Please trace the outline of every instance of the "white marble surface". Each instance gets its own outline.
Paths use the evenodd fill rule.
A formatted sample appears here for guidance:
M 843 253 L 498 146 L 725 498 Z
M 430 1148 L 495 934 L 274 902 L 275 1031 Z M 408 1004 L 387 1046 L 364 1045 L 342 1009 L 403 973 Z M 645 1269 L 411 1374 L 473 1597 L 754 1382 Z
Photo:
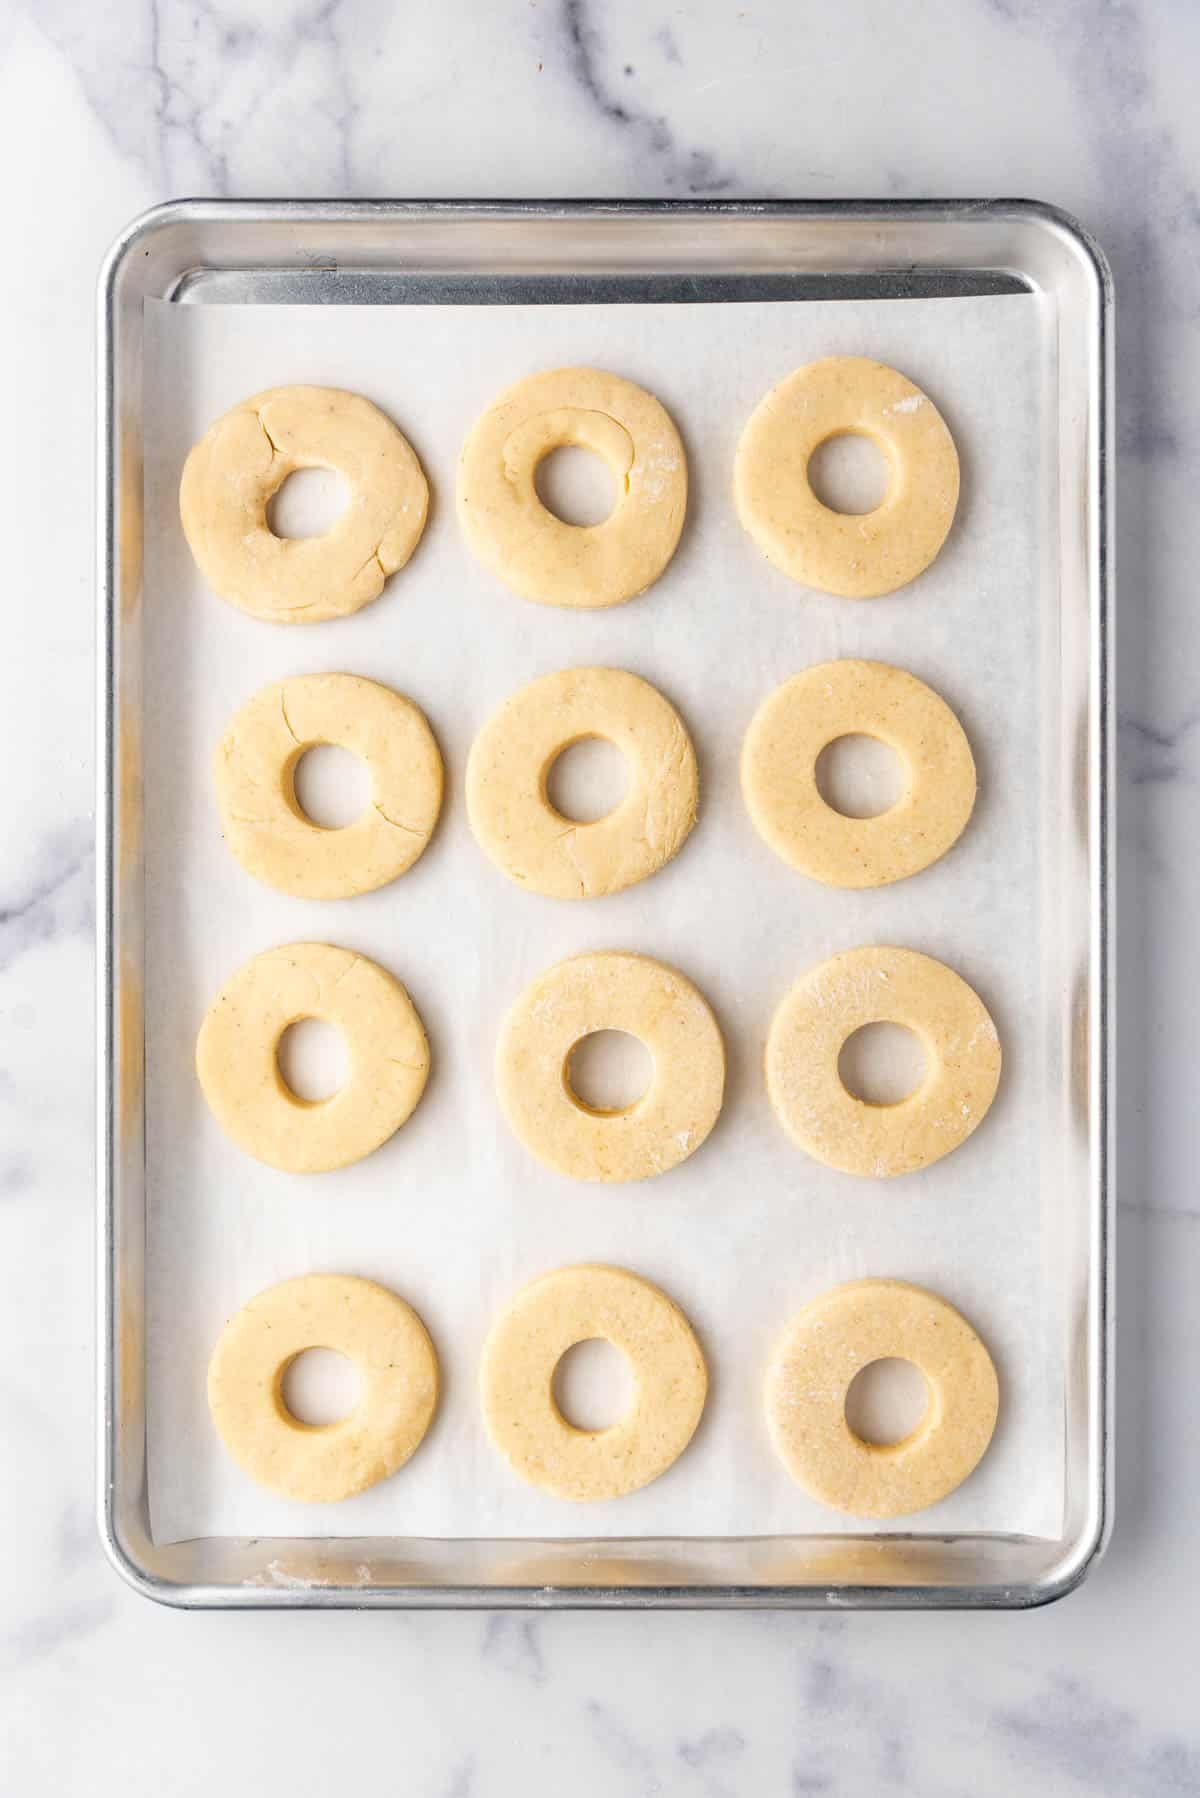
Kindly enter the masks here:
M 326 1793 L 357 1781 L 408 1795 L 729 1793 L 1180 1794 L 1200 1790 L 1194 1669 L 1200 1242 L 1196 892 L 1200 716 L 1195 558 L 1200 359 L 1200 115 L 1194 103 L 1200 12 L 1189 0 L 864 0 L 670 4 L 668 0 L 447 0 L 395 7 L 386 0 L 36 0 L 0 7 L 0 140 L 6 174 L 5 427 L 0 433 L 8 551 L 0 711 L 5 753 L 0 870 L 0 1397 L 5 1600 L 0 1621 L 0 1788 L 7 1794 Z M 176 194 L 540 194 L 1035 194 L 1071 207 L 1101 235 L 1115 264 L 1120 302 L 1122 965 L 1119 1525 L 1110 1555 L 1081 1592 L 1051 1610 L 1023 1616 L 188 1616 L 155 1609 L 125 1590 L 101 1560 L 92 1529 L 91 1406 L 91 322 L 96 264 L 119 225 L 147 204 Z

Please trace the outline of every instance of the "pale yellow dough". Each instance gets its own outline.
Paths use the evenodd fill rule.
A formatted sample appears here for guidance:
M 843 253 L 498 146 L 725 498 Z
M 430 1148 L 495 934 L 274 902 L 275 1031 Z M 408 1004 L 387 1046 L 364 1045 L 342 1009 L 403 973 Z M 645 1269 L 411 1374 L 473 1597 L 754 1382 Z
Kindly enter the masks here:
M 783 859 L 813 879 L 845 889 L 874 887 L 912 876 L 945 854 L 961 834 L 972 812 L 976 791 L 975 763 L 964 730 L 944 700 L 912 674 L 882 663 L 845 659 L 808 668 L 774 691 L 761 705 L 746 736 L 740 765 L 743 793 L 754 824 L 765 841 Z M 880 740 L 898 754 L 908 777 L 905 791 L 893 806 L 873 818 L 850 818 L 829 807 L 818 790 L 815 766 L 822 750 L 839 737 L 860 733 Z
M 959 462 L 951 434 L 933 402 L 899 371 L 869 359 L 843 356 L 824 359 L 796 370 L 763 398 L 747 423 L 736 453 L 734 476 L 735 499 L 741 522 L 771 562 L 797 582 L 844 597 L 876 597 L 912 582 L 938 555 L 953 522 L 959 495 Z M 809 459 L 825 440 L 848 433 L 866 436 L 883 452 L 890 473 L 887 493 L 879 508 L 862 515 L 837 513 L 819 502 L 808 479 Z
M 845 1172 L 884 1179 L 926 1167 L 959 1146 L 983 1120 L 994 1098 L 1001 1070 L 1001 1049 L 993 1021 L 973 989 L 946 965 L 909 949 L 890 947 L 862 947 L 843 952 L 810 969 L 789 991 L 772 1019 L 766 1049 L 766 1082 L 771 1103 L 789 1136 L 816 1159 Z M 857 1029 L 879 1021 L 907 1026 L 921 1039 L 928 1061 L 926 1076 L 913 1094 L 896 1104 L 869 1104 L 848 1091 L 837 1070 L 842 1046 Z
M 196 1048 L 197 1072 L 208 1104 L 225 1133 L 251 1157 L 288 1172 L 309 1173 L 340 1169 L 366 1156 L 387 1140 L 409 1117 L 423 1093 L 431 1060 L 422 1023 L 403 986 L 379 965 L 345 949 L 317 943 L 296 943 L 255 956 L 226 983 L 203 1021 Z M 276 1049 L 286 1028 L 304 1018 L 319 1018 L 341 1030 L 349 1048 L 350 1069 L 345 1085 L 327 1099 L 306 1102 L 291 1092 L 280 1073 Z
M 482 1352 L 481 1387 L 485 1422 L 493 1444 L 523 1479 L 563 1499 L 608 1500 L 638 1490 L 664 1473 L 686 1448 L 701 1417 L 708 1388 L 704 1356 L 686 1317 L 663 1292 L 636 1274 L 610 1266 L 575 1266 L 548 1273 L 520 1290 L 493 1328 Z M 603 1338 L 625 1353 L 632 1366 L 636 1390 L 631 1408 L 614 1426 L 598 1431 L 579 1430 L 565 1420 L 554 1401 L 552 1385 L 557 1362 L 576 1343 Z
M 394 1293 L 368 1280 L 347 1275 L 314 1274 L 283 1282 L 259 1294 L 229 1321 L 216 1344 L 208 1371 L 208 1400 L 215 1427 L 232 1458 L 257 1483 L 295 1502 L 330 1503 L 357 1494 L 397 1471 L 420 1445 L 433 1415 L 438 1397 L 438 1362 L 431 1339 L 416 1312 Z M 302 1423 L 287 1410 L 280 1388 L 289 1364 L 307 1349 L 320 1347 L 338 1352 L 353 1362 L 360 1380 L 360 1399 L 354 1409 L 337 1423 L 319 1426 Z
M 584 1181 L 629 1182 L 664 1173 L 694 1153 L 712 1129 L 722 1104 L 725 1058 L 720 1030 L 703 995 L 677 971 L 648 957 L 623 951 L 582 954 L 551 967 L 530 984 L 507 1015 L 497 1046 L 496 1075 L 500 1102 L 515 1133 L 532 1154 L 558 1172 Z M 653 1072 L 648 1089 L 634 1105 L 615 1111 L 593 1111 L 573 1094 L 567 1077 L 570 1052 L 583 1037 L 601 1030 L 622 1030 L 639 1038 L 652 1055 Z
M 588 368 L 564 368 L 529 376 L 504 392 L 473 426 L 462 451 L 458 484 L 458 514 L 470 549 L 506 586 L 530 600 L 563 607 L 596 608 L 620 604 L 643 592 L 661 575 L 676 549 L 687 506 L 687 464 L 679 433 L 663 406 L 642 388 L 611 373 Z M 547 454 L 570 445 L 595 451 L 611 469 L 618 497 L 610 517 L 595 526 L 574 526 L 561 521 L 542 504 L 535 487 L 536 468 Z
M 888 1518 L 923 1510 L 953 1492 L 978 1465 L 991 1440 L 998 1412 L 998 1380 L 988 1351 L 963 1317 L 943 1299 L 918 1287 L 894 1280 L 865 1279 L 835 1288 L 810 1303 L 789 1324 L 771 1362 L 766 1385 L 766 1414 L 775 1450 L 794 1479 L 819 1501 L 855 1517 Z M 867 1444 L 851 1430 L 845 1415 L 846 1393 L 859 1370 L 886 1357 L 904 1359 L 918 1366 L 928 1386 L 928 1410 L 912 1434 L 892 1445 Z
M 467 766 L 466 795 L 471 828 L 483 849 L 510 878 L 537 893 L 562 898 L 583 898 L 618 892 L 655 872 L 676 854 L 695 822 L 698 799 L 697 760 L 688 732 L 671 704 L 647 681 L 617 668 L 580 668 L 543 676 L 514 693 L 483 727 L 472 748 Z M 575 742 L 598 736 L 622 750 L 631 773 L 627 794 L 611 813 L 593 822 L 575 823 L 555 811 L 547 796 L 546 780 L 557 757 Z
M 409 700 L 373 681 L 344 673 L 297 677 L 263 688 L 239 710 L 226 730 L 214 760 L 215 785 L 224 833 L 231 851 L 249 873 L 270 887 L 299 897 L 333 899 L 380 888 L 407 870 L 425 849 L 439 814 L 443 785 L 442 760 L 424 714 Z M 371 775 L 371 798 L 362 815 L 344 828 L 322 828 L 305 815 L 295 796 L 294 773 L 301 756 L 311 747 L 336 745 L 360 757 Z
M 362 396 L 334 388 L 289 385 L 257 394 L 219 418 L 189 453 L 180 488 L 181 519 L 188 542 L 205 580 L 221 598 L 260 619 L 305 624 L 352 613 L 379 595 L 388 576 L 405 566 L 423 532 L 428 507 L 428 486 L 419 461 L 404 436 L 386 416 Z M 309 538 L 282 539 L 270 531 L 267 504 L 292 473 L 315 466 L 340 471 L 352 490 L 349 505 L 327 533 Z

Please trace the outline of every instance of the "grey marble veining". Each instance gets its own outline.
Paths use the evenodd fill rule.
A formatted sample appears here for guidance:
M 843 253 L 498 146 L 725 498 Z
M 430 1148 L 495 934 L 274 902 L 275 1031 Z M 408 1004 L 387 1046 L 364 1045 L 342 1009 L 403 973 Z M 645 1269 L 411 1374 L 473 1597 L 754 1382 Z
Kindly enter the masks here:
M 19 885 L 0 901 L 0 973 L 27 954 L 34 947 L 72 933 L 89 938 L 94 921 L 93 897 L 95 883 L 94 832 L 90 816 L 54 828 L 41 838 Z
M 604 122 L 631 137 L 631 152 L 656 191 L 687 196 L 718 195 L 738 187 L 737 178 L 707 149 L 680 144 L 665 112 L 657 111 L 651 103 L 644 74 L 639 82 L 637 66 L 631 61 L 612 66 L 611 49 L 604 26 L 604 9 L 591 0 L 563 0 L 555 27 L 563 39 L 564 65 L 586 102 Z M 652 34 L 648 48 L 651 59 L 683 69 L 684 57 L 670 25 L 660 25 Z
M 0 7 L 0 107 L 8 218 L 5 478 L 10 500 L 3 689 L 5 855 L 0 870 L 0 1261 L 3 1267 L 6 1601 L 0 1623 L 0 1787 L 6 1794 L 327 1793 L 345 1787 L 466 1798 L 523 1790 L 605 1794 L 835 1793 L 1176 1795 L 1200 1791 L 1200 1732 L 1192 1678 L 1200 1456 L 1191 1400 L 1200 1350 L 1197 1053 L 1200 695 L 1195 496 L 1200 476 L 1200 114 L 1194 104 L 1200 12 L 1189 0 L 842 0 L 844 4 L 527 0 L 399 6 L 385 0 L 34 0 Z M 95 266 L 116 229 L 144 205 L 179 194 L 1034 194 L 1073 208 L 1106 242 L 1118 279 L 1122 1041 L 1119 1527 L 1109 1557 L 1078 1596 L 1030 1616 L 182 1617 L 152 1609 L 117 1585 L 91 1538 L 91 309 Z

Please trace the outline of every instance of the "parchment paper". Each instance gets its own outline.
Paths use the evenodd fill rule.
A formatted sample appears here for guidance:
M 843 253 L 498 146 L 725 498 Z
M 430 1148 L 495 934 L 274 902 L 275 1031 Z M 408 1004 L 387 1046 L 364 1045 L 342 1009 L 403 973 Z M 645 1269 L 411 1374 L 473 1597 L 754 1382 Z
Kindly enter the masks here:
M 938 301 L 643 306 L 386 308 L 148 305 L 145 398 L 146 753 L 148 926 L 149 1450 L 154 1535 L 162 1541 L 204 1534 L 503 1536 L 747 1535 L 861 1529 L 804 1496 L 772 1455 L 762 1415 L 763 1368 L 783 1324 L 811 1297 L 853 1276 L 898 1276 L 932 1287 L 962 1309 L 988 1343 L 1002 1376 L 1001 1421 L 990 1453 L 965 1487 L 900 1530 L 1056 1532 L 1062 1513 L 1063 1298 L 1057 1278 L 1057 967 L 1042 888 L 1059 782 L 1058 719 L 1044 720 L 1044 694 L 1054 695 L 1053 474 L 1043 441 L 1052 320 L 1033 295 Z M 289 381 L 341 385 L 367 394 L 396 420 L 421 456 L 433 490 L 432 518 L 418 553 L 377 602 L 350 619 L 304 628 L 258 623 L 212 596 L 193 564 L 178 523 L 177 488 L 185 452 L 216 415 L 254 391 Z M 612 367 L 658 394 L 684 433 L 691 475 L 689 519 L 678 555 L 650 593 L 609 612 L 565 612 L 522 602 L 474 563 L 457 532 L 452 493 L 460 441 L 480 410 L 521 374 L 570 362 Z M 538 898 L 506 882 L 470 838 L 461 788 L 472 735 L 507 693 L 542 672 L 595 662 L 628 667 L 661 686 L 690 724 L 702 766 L 702 819 L 670 868 L 619 896 L 577 904 Z M 540 1167 L 508 1132 L 494 1097 L 492 1051 L 503 1012 L 533 974 L 572 952 L 605 946 L 642 950 L 678 966 L 709 996 L 726 1036 L 730 1072 L 722 1120 L 704 1148 L 668 1177 L 620 1188 L 575 1184 Z M 967 1144 L 927 1172 L 881 1184 L 830 1171 L 792 1147 L 770 1112 L 760 1067 L 773 1008 L 797 973 L 834 951 L 873 940 L 911 946 L 946 960 L 976 987 L 996 1018 L 1006 1058 L 994 1110 Z M 731 499 L 731 465 L 739 430 L 762 394 L 795 366 L 826 353 L 865 353 L 899 366 L 934 397 L 956 436 L 965 476 L 959 517 L 943 556 L 911 588 L 860 603 L 809 593 L 771 569 L 739 526 Z M 523 1485 L 487 1444 L 475 1388 L 481 1341 L 509 1294 L 541 1271 L 587 1259 L 627 1265 L 664 1286 L 694 1321 L 712 1370 L 711 1398 L 694 1444 L 667 1475 L 642 1492 L 607 1504 L 569 1505 Z M 739 793 L 737 756 L 761 697 L 802 666 L 844 654 L 894 661 L 932 683 L 961 714 L 981 770 L 978 810 L 961 844 L 931 871 L 874 893 L 831 891 L 787 869 L 754 834 Z M 428 714 L 447 763 L 447 804 L 434 842 L 410 874 L 376 894 L 331 904 L 286 898 L 254 883 L 222 845 L 209 762 L 227 719 L 263 682 L 321 669 L 364 673 L 410 694 Z M 225 1319 L 267 1284 L 314 1269 L 361 1272 L 404 1294 L 427 1322 L 441 1355 L 445 1399 L 425 1444 L 399 1476 L 332 1508 L 294 1506 L 254 1487 L 225 1454 L 206 1413 L 206 1360 Z M 258 1166 L 226 1140 L 206 1109 L 193 1072 L 194 1037 L 205 1009 L 227 976 L 260 949 L 298 939 L 328 940 L 371 955 L 405 981 L 428 1027 L 435 1069 L 417 1113 L 382 1151 L 344 1172 L 301 1179 Z

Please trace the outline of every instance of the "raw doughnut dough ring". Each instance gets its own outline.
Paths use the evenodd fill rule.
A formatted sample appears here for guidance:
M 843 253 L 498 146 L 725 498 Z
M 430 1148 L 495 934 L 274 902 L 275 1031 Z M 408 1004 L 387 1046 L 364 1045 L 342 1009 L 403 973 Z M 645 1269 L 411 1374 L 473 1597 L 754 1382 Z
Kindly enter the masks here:
M 948 1302 L 918 1287 L 896 1280 L 865 1279 L 839 1286 L 811 1302 L 790 1322 L 770 1364 L 766 1389 L 767 1418 L 774 1448 L 794 1479 L 822 1503 L 858 1517 L 889 1518 L 925 1509 L 954 1491 L 976 1467 L 991 1441 L 998 1410 L 998 1380 L 988 1351 L 964 1318 Z M 894 1356 L 915 1364 L 927 1382 L 929 1401 L 923 1421 L 906 1438 L 888 1446 L 865 1442 L 852 1431 L 845 1416 L 845 1396 L 858 1371 L 876 1361 Z
M 544 676 L 514 693 L 481 730 L 469 754 L 466 783 L 468 813 L 474 834 L 488 855 L 510 878 L 538 893 L 561 898 L 582 898 L 617 892 L 654 873 L 677 853 L 696 820 L 698 777 L 694 748 L 679 715 L 657 689 L 635 675 L 619 669 L 585 667 Z M 553 809 L 545 785 L 556 758 L 572 744 L 594 736 L 611 741 L 622 751 L 632 771 L 628 793 L 609 814 L 592 822 L 572 822 Z
M 766 1076 L 769 1098 L 788 1135 L 813 1157 L 844 1172 L 884 1178 L 926 1167 L 960 1145 L 982 1121 L 996 1093 L 1001 1067 L 1000 1043 L 990 1015 L 971 987 L 943 963 L 911 950 L 893 947 L 859 947 L 834 956 L 803 974 L 782 1001 L 771 1022 L 766 1051 Z M 911 1028 L 925 1047 L 929 1067 L 918 1090 L 896 1104 L 869 1104 L 850 1093 L 837 1071 L 840 1051 L 853 1032 L 873 1022 L 891 1022 Z
M 688 1445 L 704 1409 L 708 1375 L 702 1351 L 686 1317 L 663 1292 L 636 1274 L 611 1266 L 576 1266 L 545 1274 L 521 1290 L 494 1326 L 482 1351 L 481 1384 L 485 1422 L 493 1444 L 523 1479 L 567 1500 L 614 1499 L 643 1487 L 667 1470 Z M 635 1379 L 635 1396 L 629 1412 L 611 1427 L 597 1431 L 578 1430 L 564 1419 L 553 1398 L 552 1381 L 558 1361 L 576 1343 L 599 1338 L 609 1341 L 630 1359 Z
M 397 1471 L 412 1455 L 424 1437 L 436 1407 L 439 1381 L 437 1355 L 424 1325 L 413 1309 L 393 1292 L 369 1280 L 347 1275 L 314 1274 L 279 1283 L 254 1297 L 226 1325 L 212 1354 L 208 1375 L 208 1401 L 215 1426 L 230 1455 L 254 1481 L 294 1501 L 313 1503 L 332 1502 L 357 1494 Z M 359 1375 L 361 1396 L 354 1410 L 336 1423 L 319 1426 L 302 1423 L 287 1410 L 280 1389 L 289 1364 L 300 1354 L 315 1346 L 335 1350 L 351 1360 Z
M 524 990 L 504 1021 L 497 1048 L 496 1077 L 501 1105 L 514 1132 L 530 1152 L 549 1167 L 578 1180 L 615 1183 L 638 1180 L 666 1172 L 695 1152 L 711 1131 L 722 1106 L 725 1050 L 716 1021 L 702 993 L 677 971 L 642 954 L 610 951 L 577 955 L 543 972 Z M 602 1030 L 621 1030 L 640 1038 L 655 1064 L 648 1089 L 633 1105 L 617 1110 L 594 1110 L 572 1093 L 567 1070 L 571 1051 L 583 1037 Z
M 968 739 L 952 711 L 935 692 L 911 674 L 887 664 L 849 659 L 813 666 L 770 693 L 755 715 L 744 742 L 741 766 L 742 788 L 751 817 L 761 836 L 781 858 L 810 877 L 838 888 L 877 887 L 913 875 L 943 856 L 958 839 L 971 815 L 976 793 L 976 772 Z M 823 748 L 840 737 L 859 733 L 881 740 L 900 757 L 908 776 L 907 790 L 895 804 L 877 816 L 854 819 L 827 805 L 816 784 L 816 763 Z
M 196 1052 L 197 1072 L 208 1104 L 225 1133 L 250 1156 L 286 1172 L 325 1172 L 347 1166 L 377 1149 L 409 1118 L 423 1092 L 429 1069 L 429 1048 L 421 1021 L 404 988 L 390 973 L 361 955 L 325 944 L 296 943 L 255 956 L 227 981 L 201 1025 Z M 327 1099 L 307 1102 L 290 1092 L 279 1070 L 276 1047 L 288 1026 L 309 1017 L 320 1018 L 343 1031 L 350 1053 L 350 1073 L 344 1086 Z
M 938 555 L 953 522 L 959 494 L 959 464 L 954 442 L 940 413 L 924 393 L 895 369 L 862 357 L 832 357 L 800 367 L 763 398 L 745 426 L 735 459 L 735 497 L 740 521 L 772 563 L 795 581 L 842 597 L 877 597 L 894 591 L 915 579 Z M 849 433 L 865 436 L 884 453 L 890 476 L 888 491 L 878 508 L 861 515 L 840 514 L 821 504 L 808 479 L 809 458 L 828 438 Z
M 345 673 L 297 677 L 263 688 L 241 708 L 229 724 L 215 757 L 215 782 L 225 838 L 234 856 L 251 875 L 273 888 L 300 897 L 331 899 L 372 891 L 398 877 L 416 861 L 428 843 L 442 803 L 443 771 L 437 744 L 422 713 L 412 702 L 378 683 Z M 356 755 L 367 765 L 372 781 L 371 799 L 361 816 L 343 828 L 325 828 L 314 823 L 299 806 L 294 791 L 294 769 L 308 748 L 331 743 Z
M 506 585 L 529 600 L 564 607 L 597 608 L 620 604 L 640 594 L 661 575 L 677 547 L 687 503 L 687 464 L 679 433 L 663 406 L 645 390 L 611 373 L 577 366 L 528 376 L 504 392 L 473 426 L 462 451 L 458 484 L 458 515 L 471 550 Z M 534 486 L 537 466 L 548 453 L 567 445 L 590 449 L 606 461 L 620 495 L 610 516 L 598 525 L 579 527 L 561 521 L 543 505 Z
M 188 454 L 180 489 L 181 519 L 192 554 L 207 582 L 223 599 L 260 619 L 307 624 L 352 613 L 379 595 L 387 577 L 405 565 L 424 531 L 429 488 L 417 457 L 397 427 L 364 397 L 334 388 L 291 386 L 271 389 L 246 400 L 216 421 Z M 267 505 L 291 473 L 314 466 L 340 471 L 352 489 L 350 504 L 328 532 L 308 539 L 283 539 L 273 533 L 267 521 Z

